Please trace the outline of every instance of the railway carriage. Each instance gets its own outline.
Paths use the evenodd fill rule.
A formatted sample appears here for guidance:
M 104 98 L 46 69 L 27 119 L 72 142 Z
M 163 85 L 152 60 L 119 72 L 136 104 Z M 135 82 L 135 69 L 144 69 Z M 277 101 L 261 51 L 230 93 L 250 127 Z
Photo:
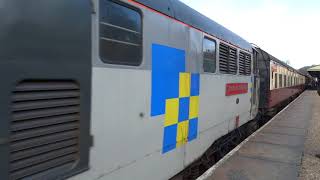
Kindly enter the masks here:
M 260 88 L 259 71 L 262 53 L 242 38 L 192 9 L 177 0 L 152 1 L 148 0 L 40 0 L 21 1 L 17 0 L 6 0 L 0 3 L 0 71 L 1 75 L 0 112 L 1 119 L 0 134 L 0 178 L 5 179 L 66 179 L 79 180 L 98 179 L 103 180 L 112 179 L 169 179 L 198 162 L 213 149 L 222 149 L 218 145 L 225 144 L 226 137 L 238 137 L 237 131 L 257 121 L 260 101 L 264 102 L 264 98 L 259 98 Z M 300 75 L 293 71 L 286 75 L 295 79 L 284 84 L 298 85 L 298 79 L 304 81 Z M 268 81 L 269 76 L 264 76 L 261 85 L 267 82 L 269 87 L 280 84 Z M 277 74 L 285 66 L 277 61 L 271 61 L 277 63 Z M 268 61 L 268 67 L 273 66 Z
M 264 114 L 273 114 L 282 106 L 287 102 L 295 97 L 305 89 L 308 77 L 276 58 L 269 54 L 265 51 L 259 48 L 255 48 L 259 52 L 258 55 L 257 60 L 260 72 L 259 76 L 261 79 L 260 90 L 259 95 L 260 93 L 260 111 Z

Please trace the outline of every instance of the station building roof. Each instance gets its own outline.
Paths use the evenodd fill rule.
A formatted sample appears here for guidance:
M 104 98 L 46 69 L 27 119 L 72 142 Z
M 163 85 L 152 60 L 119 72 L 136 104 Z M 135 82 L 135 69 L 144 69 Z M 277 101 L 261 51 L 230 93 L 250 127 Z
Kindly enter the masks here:
M 309 69 L 308 68 L 308 72 L 320 72 L 320 65 L 313 67 Z
M 311 76 L 315 77 L 320 78 L 320 65 L 313 67 L 307 70 Z

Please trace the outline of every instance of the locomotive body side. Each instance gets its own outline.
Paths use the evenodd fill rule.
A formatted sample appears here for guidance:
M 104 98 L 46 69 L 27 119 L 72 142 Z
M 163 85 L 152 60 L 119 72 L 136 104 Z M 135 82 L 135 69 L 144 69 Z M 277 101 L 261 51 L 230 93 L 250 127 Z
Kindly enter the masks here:
M 0 6 L 4 13 L 0 18 L 0 54 L 2 86 L 0 115 L 2 119 L 0 135 L 0 176 L 4 179 L 66 179 L 79 180 L 98 179 L 102 180 L 127 179 L 148 179 L 163 180 L 173 177 L 201 157 L 216 140 L 235 130 L 254 119 L 258 115 L 259 79 L 255 70 L 255 58 L 250 44 L 239 36 L 176 0 L 151 1 L 143 0 L 136 1 L 130 0 L 54 0 L 31 0 L 27 2 L 21 2 L 17 0 L 5 0 Z
M 93 17 L 93 59 L 91 132 L 94 138 L 94 144 L 90 153 L 90 170 L 70 179 L 79 180 L 85 180 L 89 178 L 112 179 L 168 179 L 174 176 L 200 157 L 212 144 L 215 140 L 253 119 L 257 113 L 257 109 L 253 110 L 251 105 L 253 77 L 251 71 L 252 63 L 247 64 L 251 72 L 243 76 L 238 73 L 238 58 L 240 51 L 248 55 L 248 60 L 252 61 L 252 52 L 244 50 L 238 47 L 223 41 L 215 37 L 151 9 L 142 4 L 131 1 L 112 1 L 119 5 L 136 10 L 141 15 L 142 25 L 142 62 L 139 66 L 117 65 L 105 63 L 101 60 L 101 33 L 101 27 L 105 24 L 101 20 L 101 15 L 106 7 L 101 7 L 101 2 L 96 1 L 99 11 Z M 198 99 L 195 118 L 190 118 L 186 121 L 180 121 L 176 124 L 166 121 L 167 113 L 154 108 L 155 103 L 164 103 L 157 100 L 157 96 L 162 96 L 160 92 L 174 91 L 176 85 L 181 91 L 181 80 L 188 87 L 188 82 L 181 79 L 171 86 L 169 80 L 176 78 L 171 71 L 181 68 L 179 74 L 183 74 L 191 77 L 191 86 L 193 76 L 199 78 L 199 92 L 192 96 L 192 86 L 190 99 Z M 219 64 L 219 52 L 222 43 L 227 47 L 236 50 L 236 70 L 234 74 L 228 74 L 220 73 Z M 214 44 L 214 61 L 216 69 L 210 72 L 204 72 L 204 40 Z M 179 92 L 176 97 L 169 97 L 165 99 L 165 103 L 176 100 L 180 101 L 186 97 Z M 168 83 L 164 88 L 160 85 L 163 81 L 163 77 Z M 182 142 L 177 142 L 182 131 Z M 171 138 L 171 144 L 167 144 L 167 138 Z M 183 66 L 177 65 L 176 61 L 182 62 Z M 166 73 L 159 72 L 158 67 Z M 168 107 L 175 109 L 175 105 Z M 195 134 L 189 135 L 192 130 Z M 169 136 L 176 133 L 173 138 Z M 189 122 L 186 126 L 184 122 Z

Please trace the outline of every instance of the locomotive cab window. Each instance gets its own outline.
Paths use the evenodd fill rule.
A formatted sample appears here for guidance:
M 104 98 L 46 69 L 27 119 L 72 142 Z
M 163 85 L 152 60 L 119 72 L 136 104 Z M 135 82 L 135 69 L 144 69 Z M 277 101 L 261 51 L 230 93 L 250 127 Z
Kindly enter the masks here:
M 204 72 L 208 72 L 213 73 L 216 71 L 216 42 L 213 40 L 206 38 L 204 38 L 203 43 L 203 66 Z
M 109 0 L 100 0 L 100 21 L 99 25 L 100 29 L 99 42 L 100 45 L 99 50 L 100 57 L 103 63 L 124 65 L 139 66 L 142 60 L 142 19 L 141 14 L 139 10 L 119 2 L 119 3 Z

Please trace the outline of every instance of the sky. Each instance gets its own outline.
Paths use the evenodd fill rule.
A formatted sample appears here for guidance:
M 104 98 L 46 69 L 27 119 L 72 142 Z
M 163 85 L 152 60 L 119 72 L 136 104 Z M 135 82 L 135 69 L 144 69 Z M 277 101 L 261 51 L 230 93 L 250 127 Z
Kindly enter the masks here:
M 288 61 L 291 66 L 295 68 L 300 68 L 308 65 L 320 64 L 320 0 L 235 0 L 180 0 L 184 3 L 215 21 L 247 40 L 249 42 L 257 45 L 282 61 Z

